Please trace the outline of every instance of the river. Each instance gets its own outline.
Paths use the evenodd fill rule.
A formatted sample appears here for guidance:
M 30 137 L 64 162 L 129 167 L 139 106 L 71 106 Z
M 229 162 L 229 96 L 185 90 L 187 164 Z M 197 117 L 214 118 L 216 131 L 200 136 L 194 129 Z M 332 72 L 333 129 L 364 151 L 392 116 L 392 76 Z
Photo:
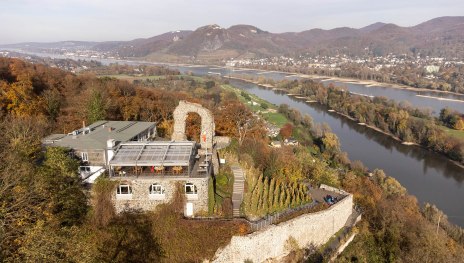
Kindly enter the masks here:
M 302 113 L 311 115 L 314 121 L 320 123 L 328 123 L 332 130 L 339 137 L 342 151 L 347 152 L 351 160 L 360 160 L 371 170 L 377 168 L 384 170 L 386 174 L 395 178 L 406 188 L 409 193 L 417 197 L 420 203 L 428 202 L 436 205 L 447 214 L 450 221 L 464 228 L 464 203 L 460 203 L 464 198 L 463 182 L 464 178 L 464 168 L 457 165 L 444 156 L 416 146 L 406 146 L 390 137 L 354 122 L 335 113 L 328 112 L 326 108 L 318 104 L 305 102 L 277 91 L 273 91 L 248 82 L 231 79 L 230 84 L 251 93 L 276 105 L 285 104 L 297 109 Z M 375 86 L 368 87 L 362 84 L 344 83 L 331 80 L 335 85 L 339 85 L 353 92 L 377 96 L 383 96 L 400 102 L 407 101 L 416 107 L 427 107 L 432 109 L 436 115 L 441 108 L 448 107 L 464 113 L 464 101 L 457 102 L 453 101 L 444 101 L 418 96 L 419 95 L 461 100 L 464 96 L 428 91 L 417 91 Z M 231 74 L 245 74 L 251 76 L 261 76 L 277 80 L 299 78 L 290 74 L 279 72 L 264 72 L 253 70 L 230 71 L 229 69 L 214 67 L 195 67 L 176 66 L 175 68 L 184 73 L 190 72 L 198 75 L 203 75 L 219 73 L 223 76 Z
M 391 138 L 390 137 L 358 124 L 335 113 L 328 112 L 325 107 L 313 103 L 309 104 L 301 100 L 268 89 L 264 89 L 254 84 L 236 80 L 230 80 L 231 85 L 245 90 L 277 105 L 285 103 L 303 113 L 309 114 L 315 122 L 328 123 L 332 130 L 339 138 L 342 150 L 347 152 L 351 160 L 360 160 L 371 169 L 379 168 L 396 179 L 407 189 L 409 193 L 416 196 L 421 203 L 428 202 L 436 205 L 449 216 L 449 221 L 464 227 L 464 203 L 460 203 L 464 198 L 463 184 L 464 178 L 464 169 L 443 156 L 415 146 L 406 146 Z
M 464 95 L 453 94 L 449 93 L 440 93 L 432 91 L 419 91 L 395 88 L 376 85 L 367 85 L 351 82 L 345 82 L 329 79 L 316 79 L 321 81 L 325 84 L 333 83 L 335 85 L 343 88 L 351 92 L 362 94 L 369 96 L 382 96 L 400 102 L 404 102 L 412 106 L 430 110 L 434 115 L 438 115 L 441 109 L 448 107 L 458 111 L 464 113 Z M 189 72 L 200 75 L 211 74 L 215 74 L 219 73 L 221 76 L 236 75 L 248 75 L 248 76 L 269 78 L 275 80 L 284 80 L 303 79 L 297 75 L 281 72 L 268 72 L 256 70 L 232 70 L 228 68 L 214 67 L 207 67 L 195 66 L 191 67 L 185 66 L 174 66 L 184 73 Z
M 460 167 L 441 155 L 415 146 L 406 146 L 387 136 L 333 113 L 327 112 L 326 108 L 317 104 L 308 104 L 303 101 L 268 89 L 264 89 L 254 84 L 237 80 L 230 80 L 231 84 L 256 95 L 274 104 L 279 105 L 284 103 L 311 116 L 315 122 L 328 123 L 333 131 L 339 138 L 342 150 L 347 152 L 351 160 L 360 160 L 371 169 L 379 168 L 396 179 L 407 189 L 409 193 L 416 196 L 421 203 L 428 202 L 436 205 L 448 215 L 451 222 L 464 227 L 464 203 L 460 202 L 464 199 L 463 183 L 464 179 L 464 168 Z M 464 113 L 464 102 L 446 101 L 417 96 L 421 95 L 461 100 L 463 97 L 458 95 L 427 92 L 421 92 L 383 87 L 369 87 L 359 84 L 335 82 L 334 84 L 343 86 L 353 92 L 377 96 L 383 96 L 399 101 L 407 101 L 416 106 L 432 108 L 437 113 L 442 107 L 449 107 Z M 210 66 L 191 66 L 167 65 L 173 69 L 177 69 L 183 73 L 191 72 L 198 75 L 218 74 L 225 76 L 232 74 L 246 74 L 252 76 L 260 76 L 277 80 L 299 78 L 291 74 L 279 72 L 265 72 L 254 70 L 232 70 L 225 68 Z M 113 63 L 140 64 L 157 64 L 145 62 L 95 59 L 105 64 Z M 64 57 L 50 54 L 50 57 Z M 44 56 L 44 54 L 35 53 L 35 55 Z
M 415 107 L 429 109 L 434 115 L 438 115 L 441 109 L 448 107 L 464 114 L 464 95 L 445 93 L 439 93 L 431 91 L 421 91 L 401 89 L 378 85 L 367 85 L 351 82 L 344 82 L 326 78 L 322 78 L 321 81 L 326 84 L 332 83 L 337 86 L 341 87 L 355 93 L 371 96 L 383 96 L 398 102 L 406 102 Z M 67 56 L 55 54 L 31 52 L 14 49 L 3 49 L 44 57 L 89 60 L 95 60 L 105 64 L 115 63 L 135 65 L 140 64 L 145 64 L 162 65 L 167 66 L 173 69 L 177 69 L 183 73 L 192 73 L 198 75 L 208 75 L 208 74 L 220 76 L 241 75 L 246 75 L 254 77 L 261 77 L 276 80 L 281 80 L 285 79 L 290 80 L 303 78 L 298 75 L 289 73 L 272 71 L 265 71 L 249 69 L 239 69 L 215 66 L 201 66 L 193 65 L 193 66 L 164 63 L 158 63 L 141 61 L 127 60 L 92 58 L 72 56 Z

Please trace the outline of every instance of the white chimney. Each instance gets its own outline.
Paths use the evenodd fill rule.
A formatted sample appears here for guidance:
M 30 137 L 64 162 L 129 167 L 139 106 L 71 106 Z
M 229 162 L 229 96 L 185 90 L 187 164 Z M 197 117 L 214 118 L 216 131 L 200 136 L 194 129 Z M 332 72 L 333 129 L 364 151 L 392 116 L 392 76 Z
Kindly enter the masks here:
M 116 144 L 114 139 L 111 139 L 107 140 L 107 165 L 109 165 L 110 159 L 111 161 L 114 156 L 114 150 L 115 144 Z
M 107 147 L 109 148 L 113 148 L 115 145 L 115 141 L 116 143 L 115 139 L 108 139 L 107 142 Z

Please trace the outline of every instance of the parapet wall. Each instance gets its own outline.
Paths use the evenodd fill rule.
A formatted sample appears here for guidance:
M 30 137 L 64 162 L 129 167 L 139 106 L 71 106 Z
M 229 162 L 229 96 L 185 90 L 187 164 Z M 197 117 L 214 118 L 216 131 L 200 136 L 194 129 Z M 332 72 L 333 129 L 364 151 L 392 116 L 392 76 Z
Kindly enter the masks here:
M 319 246 L 327 242 L 336 232 L 343 227 L 352 213 L 353 201 L 351 194 L 324 211 L 302 215 L 298 217 L 277 225 L 272 225 L 267 228 L 245 236 L 233 236 L 230 243 L 226 247 L 222 248 L 217 251 L 213 262 L 243 262 L 248 259 L 255 263 L 264 261 L 268 259 L 283 257 L 291 252 L 295 247 L 290 244 L 292 239 L 296 240 L 299 248 L 307 247 L 312 244 L 316 246 Z

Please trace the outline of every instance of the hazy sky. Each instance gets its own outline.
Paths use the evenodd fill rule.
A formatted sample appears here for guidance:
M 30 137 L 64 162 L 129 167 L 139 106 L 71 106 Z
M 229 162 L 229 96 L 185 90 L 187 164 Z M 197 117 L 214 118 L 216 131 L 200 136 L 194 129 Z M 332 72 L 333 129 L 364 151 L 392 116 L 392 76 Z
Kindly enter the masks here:
M 126 40 L 157 35 L 164 32 L 182 29 L 192 29 L 209 24 L 217 24 L 223 27 L 239 24 L 250 24 L 271 32 L 300 31 L 317 27 L 327 29 L 344 26 L 361 27 L 378 21 L 395 23 L 401 26 L 411 26 L 435 17 L 464 15 L 464 0 L 294 0 L 158 0 L 0 0 L 0 44 L 33 41 L 85 40 L 90 41 L 117 40 Z

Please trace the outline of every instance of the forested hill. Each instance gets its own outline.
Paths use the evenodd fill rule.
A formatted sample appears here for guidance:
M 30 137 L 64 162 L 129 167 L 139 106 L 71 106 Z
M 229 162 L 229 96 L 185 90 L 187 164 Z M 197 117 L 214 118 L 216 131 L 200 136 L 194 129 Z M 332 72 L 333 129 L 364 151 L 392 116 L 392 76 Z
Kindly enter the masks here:
M 39 64 L 32 64 L 16 59 L 0 58 L 0 112 L 1 116 L 34 117 L 45 120 L 55 132 L 69 132 L 82 125 L 82 120 L 88 123 L 105 118 L 116 120 L 136 120 L 143 119 L 149 121 L 159 121 L 175 107 L 179 98 L 186 97 L 180 94 L 159 90 L 149 90 L 129 84 L 128 82 L 109 78 L 100 79 L 89 73 L 78 75 Z M 140 66 L 140 71 L 145 71 L 154 74 L 178 74 L 175 72 L 157 67 Z M 125 72 L 124 66 L 117 66 L 111 70 L 118 72 Z M 107 68 L 105 72 L 111 72 Z
M 84 119 L 88 124 L 98 119 L 156 121 L 159 135 L 168 137 L 172 131 L 172 114 L 180 99 L 197 102 L 214 111 L 216 134 L 231 137 L 234 141 L 228 151 L 245 167 L 249 167 L 247 175 L 260 181 L 263 191 L 265 182 L 288 186 L 309 183 L 313 185 L 324 183 L 340 187 L 353 194 L 355 202 L 364 210 L 363 219 L 356 229 L 358 235 L 340 258 L 339 262 L 428 262 L 462 262 L 464 254 L 462 229 L 451 225 L 439 210 L 430 206 L 423 208 L 395 179 L 376 169 L 370 178 L 360 162 L 352 162 L 341 152 L 337 136 L 329 131 L 314 132 L 310 118 L 283 104 L 277 109 L 287 123 L 280 136 L 295 135 L 302 144 L 294 147 L 270 148 L 263 124 L 239 98 L 242 94 L 218 79 L 208 79 L 182 75 L 160 68 L 125 68 L 104 68 L 99 72 L 123 71 L 150 72 L 158 76 L 146 76 L 137 84 L 109 77 L 97 77 L 91 73 L 74 74 L 37 64 L 26 63 L 16 59 L 0 59 L 0 175 L 0 262 L 196 262 L 212 258 L 219 247 L 226 245 L 233 235 L 249 234 L 248 226 L 243 221 L 215 220 L 187 220 L 183 218 L 179 201 L 160 206 L 160 210 L 145 213 L 129 211 L 116 215 L 111 199 L 116 187 L 109 181 L 101 178 L 92 187 L 92 191 L 84 187 L 77 173 L 79 162 L 71 158 L 66 149 L 54 148 L 43 149 L 40 140 L 51 132 L 68 132 L 82 125 Z M 187 137 L 194 139 L 193 133 L 199 134 L 199 118 L 189 116 L 187 123 Z M 253 192 L 251 204 L 267 203 L 268 198 L 257 190 Z M 244 119 L 250 125 L 245 136 L 241 125 Z M 220 198 L 224 202 L 219 214 L 233 207 Z M 229 175 L 222 174 L 224 188 L 227 184 Z M 230 173 L 226 164 L 221 173 Z M 260 206 L 259 213 L 265 213 L 264 206 Z M 267 107 L 276 107 L 264 101 Z M 290 186 L 286 191 L 290 199 Z M 249 205 L 250 211 L 257 206 Z M 438 219 L 441 227 L 436 229 Z
M 158 262 L 165 251 L 172 253 L 169 243 L 160 248 L 159 237 L 152 233 L 155 220 L 146 214 L 126 213 L 116 217 L 109 198 L 113 185 L 104 183 L 91 188 L 104 196 L 91 198 L 90 193 L 77 174 L 79 162 L 71 158 L 66 149 L 54 148 L 42 149 L 41 139 L 53 132 L 66 133 L 82 126 L 83 120 L 88 124 L 98 120 L 139 120 L 156 122 L 159 136 L 170 136 L 173 124 L 172 114 L 180 99 L 201 103 L 204 107 L 215 108 L 217 133 L 235 137 L 235 111 L 248 109 L 234 97 L 224 94 L 216 82 L 180 75 L 164 68 L 145 66 L 130 67 L 124 66 L 103 67 L 100 72 L 144 72 L 157 75 L 155 81 L 148 86 L 138 85 L 108 77 L 97 78 L 93 73 L 84 73 L 77 75 L 39 64 L 32 64 L 16 59 L 0 58 L 0 157 L 1 161 L 0 168 L 0 262 Z M 216 230 L 205 237 L 196 233 L 190 236 L 201 240 L 180 245 L 200 244 L 190 249 L 180 249 L 186 254 L 176 253 L 179 262 L 191 261 L 195 258 L 212 256 L 219 245 L 223 245 L 239 227 L 235 222 L 214 223 Z M 192 227 L 204 233 L 208 223 L 181 222 L 185 227 L 176 224 L 174 230 L 183 231 Z M 186 134 L 194 140 L 193 133 L 199 134 L 199 119 L 189 116 Z M 175 220 L 180 220 L 179 213 L 174 213 Z M 224 113 L 228 113 L 229 118 L 219 117 Z

